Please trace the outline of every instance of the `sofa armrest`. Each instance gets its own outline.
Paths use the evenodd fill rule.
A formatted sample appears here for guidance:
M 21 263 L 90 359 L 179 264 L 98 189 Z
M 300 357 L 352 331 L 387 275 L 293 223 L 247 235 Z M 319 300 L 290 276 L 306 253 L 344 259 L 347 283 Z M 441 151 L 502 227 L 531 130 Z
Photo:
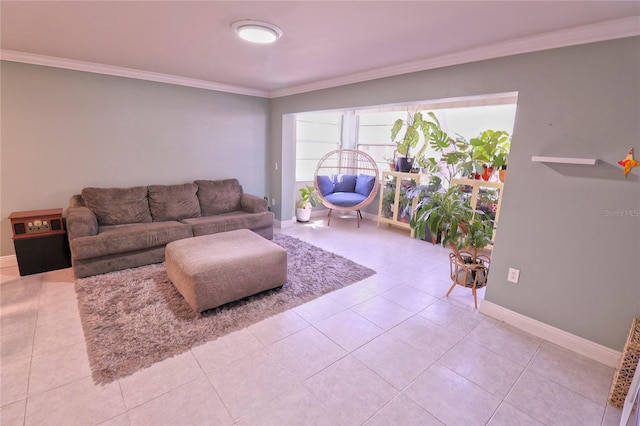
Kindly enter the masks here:
M 267 200 L 254 195 L 248 194 L 243 193 L 241 199 L 241 207 L 244 212 L 253 213 L 259 213 L 268 211 L 268 207 Z
M 69 240 L 84 236 L 92 236 L 98 234 L 98 225 L 96 216 L 88 207 L 67 207 L 66 226 Z

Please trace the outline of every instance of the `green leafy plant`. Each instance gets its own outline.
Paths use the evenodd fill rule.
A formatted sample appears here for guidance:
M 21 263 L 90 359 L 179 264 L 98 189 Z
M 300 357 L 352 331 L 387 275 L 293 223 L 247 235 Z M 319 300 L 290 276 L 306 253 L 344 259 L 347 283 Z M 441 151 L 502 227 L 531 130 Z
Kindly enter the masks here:
M 475 161 L 489 165 L 497 169 L 506 164 L 511 144 L 511 137 L 507 131 L 495 131 L 490 129 L 483 131 L 477 138 L 472 138 L 469 142 L 472 147 L 471 157 Z
M 478 252 L 479 249 L 483 248 L 492 243 L 491 237 L 493 233 L 494 221 L 488 218 L 484 214 L 480 215 L 477 211 L 474 217 L 468 224 L 462 243 L 462 247 L 472 248 L 472 257 L 471 259 L 472 263 L 476 263 Z
M 299 189 L 301 198 L 297 205 L 298 208 L 305 208 L 308 204 L 314 207 L 318 204 L 319 200 L 317 192 L 315 187 L 307 185 L 307 186 L 303 187 Z
M 420 139 L 421 132 L 426 139 L 427 126 L 420 111 L 415 112 L 407 112 L 407 118 L 403 120 L 400 118 L 395 121 L 391 131 L 391 139 L 396 145 L 396 150 L 399 155 L 409 158 L 411 153 L 411 149 L 416 147 Z M 400 134 L 403 127 L 405 130 L 404 134 Z
M 385 217 L 390 218 L 391 218 L 393 214 L 392 209 L 393 204 L 394 206 L 395 197 L 395 193 L 393 192 L 387 192 L 383 197 L 383 211 L 385 215 Z
M 473 168 L 473 163 L 470 155 L 471 149 L 470 143 L 460 136 L 453 138 L 443 130 L 437 117 L 433 112 L 429 112 L 423 126 L 427 129 L 425 137 L 431 149 L 438 154 L 438 158 L 433 156 L 425 158 L 426 166 L 430 173 L 441 176 L 445 183 L 448 188 L 452 179 L 460 174 L 470 174 Z
M 416 238 L 423 239 L 427 229 L 431 235 L 434 243 L 437 235 L 441 234 L 441 242 L 443 246 L 449 245 L 457 258 L 464 262 L 458 250 L 464 247 L 473 249 L 472 262 L 476 262 L 477 251 L 491 243 L 491 238 L 493 230 L 493 221 L 481 211 L 472 209 L 468 200 L 460 195 L 459 188 L 456 184 L 443 192 L 435 192 L 419 200 L 411 219 L 410 224 Z

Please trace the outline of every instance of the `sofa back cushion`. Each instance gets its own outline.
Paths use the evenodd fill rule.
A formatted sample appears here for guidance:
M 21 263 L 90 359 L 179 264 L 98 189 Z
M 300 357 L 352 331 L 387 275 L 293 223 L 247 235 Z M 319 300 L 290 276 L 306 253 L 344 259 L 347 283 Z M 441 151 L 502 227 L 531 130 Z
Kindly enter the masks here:
M 226 213 L 234 211 L 242 211 L 241 200 L 243 192 L 242 187 L 237 179 L 227 179 L 225 180 L 199 180 L 193 181 L 198 187 L 197 195 L 199 200 L 202 217 Z
M 320 192 L 323 196 L 325 196 L 334 192 L 334 185 L 333 181 L 329 176 L 323 175 L 318 175 L 317 178 L 317 185 Z
M 334 186 L 334 192 L 355 192 L 356 184 L 357 177 L 354 175 L 341 174 L 336 176 Z
M 370 175 L 360 174 L 357 179 L 355 188 L 355 192 L 364 196 L 368 197 L 372 190 L 374 186 L 375 182 L 375 176 Z
M 195 218 L 201 216 L 200 207 L 197 195 L 198 186 L 192 183 L 175 185 L 151 185 L 148 187 L 149 191 L 149 203 L 150 211 L 154 221 L 177 221 L 188 218 Z
M 147 223 L 152 222 L 152 217 L 149 209 L 148 196 L 148 188 L 145 186 L 122 188 L 84 188 L 81 192 L 85 204 L 96 215 L 99 226 L 135 223 Z

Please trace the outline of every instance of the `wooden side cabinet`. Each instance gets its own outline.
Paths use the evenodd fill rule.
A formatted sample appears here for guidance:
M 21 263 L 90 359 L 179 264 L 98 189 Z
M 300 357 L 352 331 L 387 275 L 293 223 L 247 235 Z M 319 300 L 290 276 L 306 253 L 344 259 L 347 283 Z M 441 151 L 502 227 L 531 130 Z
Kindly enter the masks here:
M 460 185 L 469 198 L 471 206 L 474 210 L 478 209 L 484 211 L 489 217 L 495 221 L 494 226 L 494 233 L 492 239 L 495 239 L 500 212 L 504 183 L 500 182 L 485 181 L 481 180 L 461 179 L 453 179 L 451 183 Z
M 380 223 L 385 223 L 405 229 L 410 229 L 413 237 L 413 230 L 411 230 L 409 223 L 414 208 L 417 201 L 406 198 L 406 191 L 419 184 L 429 176 L 413 173 L 406 173 L 390 171 L 384 171 L 382 175 L 382 186 L 379 197 L 380 197 L 377 226 L 380 227 Z M 406 207 L 411 203 L 411 208 Z
M 13 239 L 16 255 L 21 276 L 44 272 L 71 267 L 70 252 L 61 208 L 53 209 L 12 212 L 9 217 L 13 234 Z

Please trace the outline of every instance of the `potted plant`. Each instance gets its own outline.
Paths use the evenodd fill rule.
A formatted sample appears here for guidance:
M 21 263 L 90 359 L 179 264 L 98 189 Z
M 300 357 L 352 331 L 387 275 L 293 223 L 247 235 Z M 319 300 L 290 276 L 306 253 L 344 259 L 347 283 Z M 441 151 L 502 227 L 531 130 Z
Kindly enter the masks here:
M 301 198 L 296 207 L 296 217 L 298 222 L 308 222 L 311 216 L 311 212 L 312 208 L 316 206 L 319 200 L 315 187 L 308 185 L 299 189 Z
M 431 176 L 428 184 L 418 185 L 408 190 L 405 197 L 411 202 L 406 203 L 404 215 L 413 216 L 413 201 L 416 200 L 416 208 L 418 208 L 426 203 L 434 193 L 438 193 L 442 187 L 442 180 L 437 176 Z M 440 234 L 434 234 L 433 237 L 427 226 L 424 229 L 424 235 L 414 235 L 415 237 L 426 241 L 430 241 L 435 244 L 440 242 Z
M 511 137 L 506 131 L 496 131 L 490 129 L 483 131 L 477 138 L 472 138 L 469 142 L 472 147 L 471 156 L 472 160 L 483 164 L 484 171 L 482 175 L 484 180 L 489 180 L 495 171 L 499 169 L 506 164 L 508 154 L 510 149 Z
M 438 156 L 438 158 L 432 156 L 424 159 L 428 172 L 434 175 L 440 176 L 444 183 L 445 187 L 449 187 L 452 179 L 459 175 L 467 175 L 472 174 L 474 167 L 474 162 L 470 157 L 471 147 L 469 142 L 459 135 L 454 139 L 446 132 L 442 128 L 439 121 L 433 112 L 428 112 L 428 116 L 423 125 L 426 130 L 425 137 L 430 147 Z
M 395 154 L 394 157 L 391 157 L 385 158 L 385 162 L 387 162 L 390 171 L 396 171 L 396 165 Z
M 413 159 L 411 156 L 411 149 L 415 148 L 419 142 L 421 133 L 427 138 L 428 127 L 423 119 L 423 115 L 419 110 L 413 113 L 407 112 L 407 118 L 404 120 L 400 118 L 395 121 L 391 131 L 391 139 L 396 145 L 396 151 L 398 155 L 398 168 L 400 172 L 409 172 L 413 166 Z M 405 130 L 402 135 L 400 131 Z
M 507 164 L 505 164 L 501 166 L 499 170 L 499 178 L 500 182 L 504 183 L 506 178 L 507 166 Z
M 426 151 L 428 147 L 427 140 L 418 151 L 415 156 L 413 164 L 413 169 L 420 173 L 428 173 L 428 163 L 426 155 Z
M 447 297 L 456 285 L 460 285 L 471 288 L 473 293 L 475 305 L 477 309 L 476 289 L 486 285 L 489 269 L 489 257 L 479 254 L 479 250 L 490 244 L 493 231 L 493 221 L 485 216 L 483 212 L 472 209 L 468 200 L 460 195 L 458 187 L 454 186 L 445 191 L 433 193 L 419 202 L 410 223 L 416 237 L 423 238 L 427 229 L 432 235 L 441 235 L 441 242 L 443 246 L 448 245 L 452 250 L 450 256 L 450 276 L 453 281 Z
M 385 193 L 383 197 L 383 213 L 384 217 L 389 218 L 389 219 L 393 217 L 394 204 L 395 200 L 395 192 L 391 191 L 386 193 Z
M 465 262 L 459 250 L 465 248 L 471 250 L 471 262 L 476 262 L 479 249 L 483 248 L 490 244 L 493 231 L 493 221 L 480 210 L 473 210 L 468 200 L 460 195 L 459 188 L 456 184 L 444 192 L 433 192 L 427 197 L 420 198 L 410 222 L 416 238 L 424 238 L 425 231 L 429 231 L 432 236 L 440 234 L 442 238 L 442 246 L 449 246 L 460 261 Z

